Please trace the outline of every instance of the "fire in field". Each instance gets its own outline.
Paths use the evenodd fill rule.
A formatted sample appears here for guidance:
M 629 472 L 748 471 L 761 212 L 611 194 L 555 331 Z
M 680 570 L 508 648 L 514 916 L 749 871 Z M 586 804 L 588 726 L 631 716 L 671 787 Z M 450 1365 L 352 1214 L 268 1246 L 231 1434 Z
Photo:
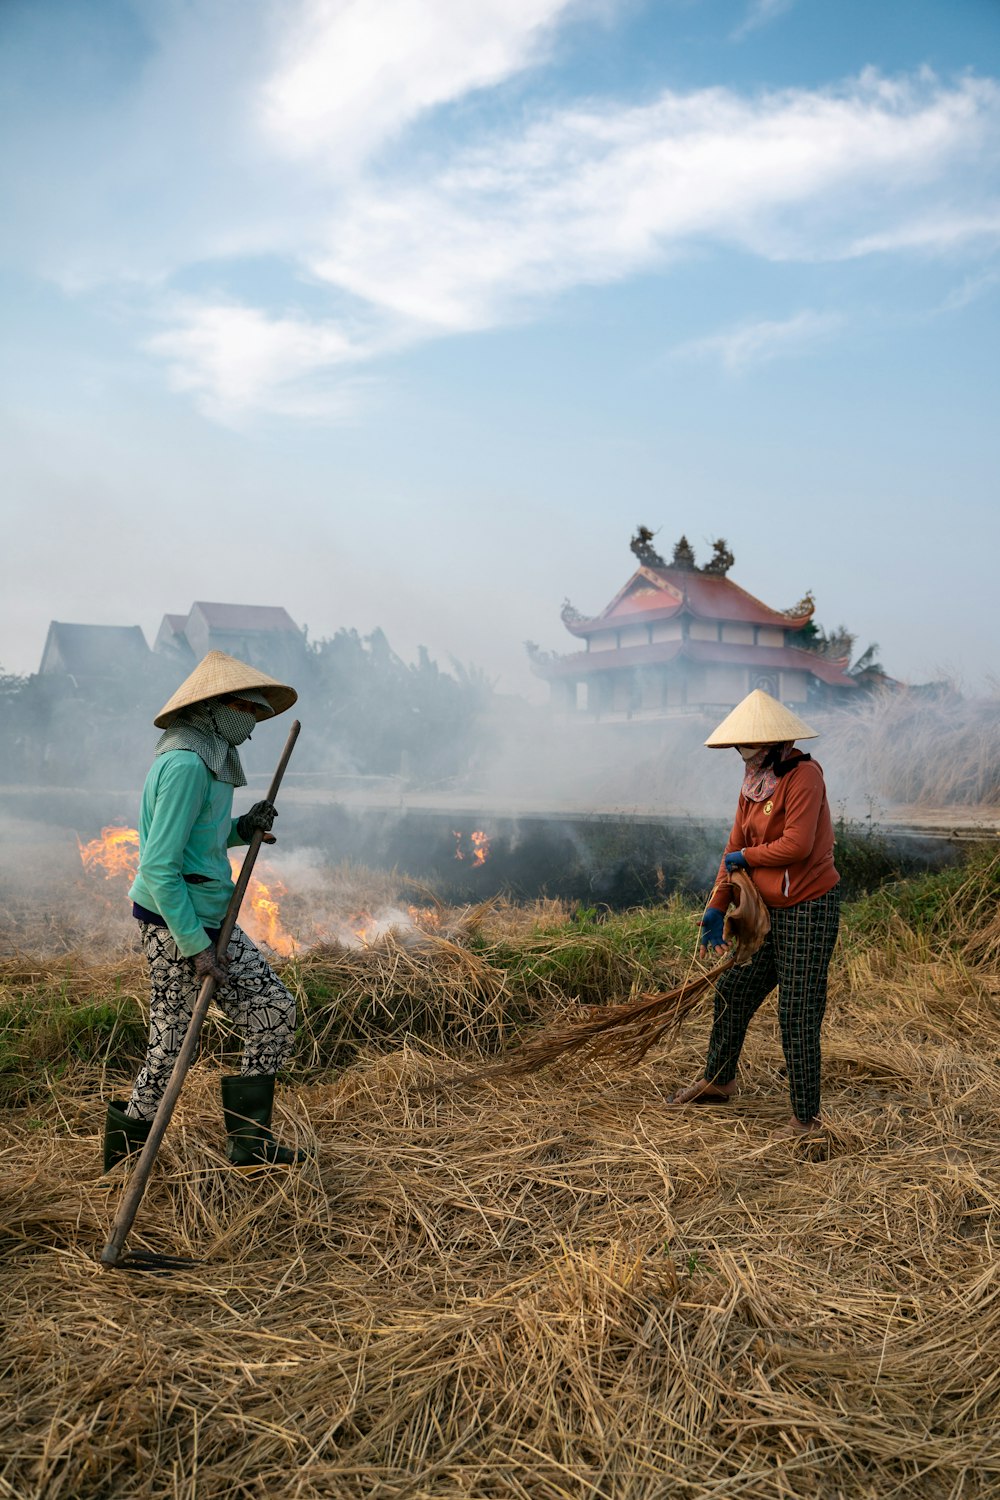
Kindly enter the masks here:
M 420 906 L 412 903 L 384 905 L 375 913 L 361 907 L 337 914 L 300 901 L 292 903 L 300 920 L 295 934 L 286 926 L 282 908 L 290 893 L 278 872 L 265 860 L 258 859 L 250 879 L 239 923 L 252 941 L 281 957 L 289 957 L 306 947 L 334 943 L 349 947 L 368 946 L 390 932 L 404 933 L 414 930 L 440 930 L 441 923 L 440 907 L 435 904 Z M 117 883 L 117 895 L 124 903 L 124 891 L 134 878 L 139 862 L 139 831 L 126 826 L 106 826 L 98 837 L 79 845 L 81 863 L 90 876 Z M 484 863 L 489 851 L 485 833 L 471 834 L 476 863 Z M 229 856 L 234 882 L 240 872 L 240 857 L 236 854 Z
M 490 842 L 487 834 L 482 830 L 473 830 L 467 839 L 462 831 L 457 830 L 452 833 L 456 842 L 455 853 L 455 859 L 459 861 L 469 860 L 475 868 L 484 865 L 490 854 Z

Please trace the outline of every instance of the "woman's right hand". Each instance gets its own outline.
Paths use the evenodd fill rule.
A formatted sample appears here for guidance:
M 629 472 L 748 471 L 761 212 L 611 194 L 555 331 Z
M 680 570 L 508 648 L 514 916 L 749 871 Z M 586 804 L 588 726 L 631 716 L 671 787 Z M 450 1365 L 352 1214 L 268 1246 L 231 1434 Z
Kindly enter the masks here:
M 701 920 L 698 955 L 701 959 L 710 956 L 713 952 L 726 951 L 726 944 L 724 936 L 724 914 L 715 908 L 707 907 Z
M 224 955 L 221 959 L 217 956 L 215 946 L 211 945 L 194 956 L 194 967 L 196 975 L 199 979 L 203 980 L 210 975 L 220 985 L 225 983 L 227 978 L 228 957 Z

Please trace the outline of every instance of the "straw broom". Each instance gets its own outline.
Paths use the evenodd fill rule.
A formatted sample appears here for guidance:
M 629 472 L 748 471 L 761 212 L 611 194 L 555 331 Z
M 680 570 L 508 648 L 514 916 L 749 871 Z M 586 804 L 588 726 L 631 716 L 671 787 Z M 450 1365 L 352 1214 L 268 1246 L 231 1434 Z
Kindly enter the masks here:
M 730 877 L 737 896 L 725 919 L 724 936 L 731 949 L 725 961 L 666 992 L 646 993 L 627 1003 L 597 1008 L 583 1020 L 545 1031 L 522 1046 L 506 1061 L 477 1075 L 481 1078 L 499 1079 L 530 1074 L 570 1055 L 587 1060 L 611 1056 L 629 1063 L 639 1063 L 652 1047 L 676 1034 L 684 1020 L 723 974 L 735 966 L 746 964 L 761 947 L 770 929 L 770 916 L 751 878 L 739 870 Z

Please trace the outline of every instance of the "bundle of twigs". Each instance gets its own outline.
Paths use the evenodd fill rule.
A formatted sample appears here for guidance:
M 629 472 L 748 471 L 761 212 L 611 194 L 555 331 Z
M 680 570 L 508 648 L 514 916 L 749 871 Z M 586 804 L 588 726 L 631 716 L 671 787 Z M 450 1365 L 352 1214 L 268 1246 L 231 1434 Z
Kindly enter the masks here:
M 725 919 L 724 932 L 730 955 L 721 963 L 665 992 L 647 993 L 621 1005 L 595 1007 L 584 1020 L 545 1031 L 519 1048 L 509 1059 L 484 1074 L 493 1079 L 531 1074 L 570 1054 L 588 1059 L 611 1055 L 628 1063 L 639 1063 L 654 1045 L 675 1034 L 705 993 L 729 969 L 748 962 L 761 947 L 770 929 L 770 916 L 751 878 L 739 870 L 731 876 L 736 898 Z

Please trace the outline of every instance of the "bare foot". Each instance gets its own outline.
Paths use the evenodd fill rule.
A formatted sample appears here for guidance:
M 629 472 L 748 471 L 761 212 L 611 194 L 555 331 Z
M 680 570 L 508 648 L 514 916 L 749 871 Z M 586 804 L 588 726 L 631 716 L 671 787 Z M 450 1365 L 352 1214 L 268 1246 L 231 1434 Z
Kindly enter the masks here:
M 711 1104 L 722 1104 L 728 1101 L 736 1091 L 736 1080 L 723 1084 L 711 1083 L 703 1077 L 675 1093 L 670 1100 L 671 1104 L 679 1105 L 688 1103 Z
M 772 1134 L 771 1139 L 777 1141 L 794 1140 L 809 1137 L 815 1137 L 823 1134 L 824 1128 L 821 1120 L 818 1116 L 806 1123 L 793 1115 L 788 1124 Z

